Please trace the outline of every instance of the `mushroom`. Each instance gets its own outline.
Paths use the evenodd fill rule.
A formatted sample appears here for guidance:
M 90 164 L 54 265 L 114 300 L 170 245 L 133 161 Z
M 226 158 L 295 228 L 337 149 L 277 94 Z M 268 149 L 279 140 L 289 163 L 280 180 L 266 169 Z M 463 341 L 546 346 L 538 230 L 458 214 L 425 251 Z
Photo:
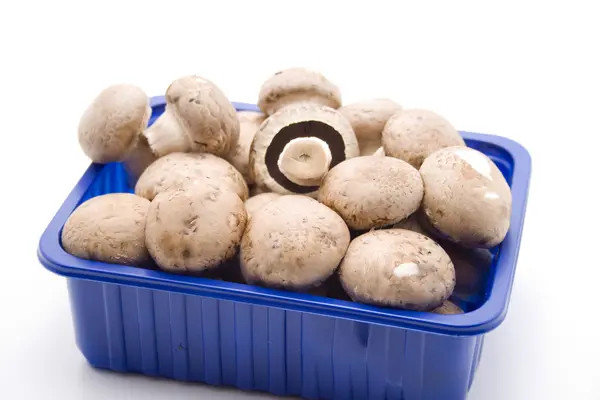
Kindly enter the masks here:
M 146 225 L 146 242 L 148 250 L 160 269 L 175 273 L 189 273 L 198 274 L 210 271 L 222 266 L 224 262 L 235 256 L 247 221 L 247 216 L 241 198 L 230 190 L 223 190 L 216 181 L 210 181 L 203 184 L 188 185 L 183 189 L 172 189 L 158 193 L 150 205 Z
M 166 92 L 166 105 L 164 113 L 144 132 L 150 147 L 157 157 L 161 157 L 167 154 L 175 152 L 205 152 L 214 154 L 218 156 L 226 156 L 238 141 L 240 126 L 234 106 L 214 83 L 204 78 L 194 75 L 179 78 L 171 83 Z
M 137 144 L 130 152 L 122 162 L 126 173 L 127 171 L 129 186 L 134 187 L 142 173 L 146 170 L 146 168 L 158 159 L 151 150 L 144 135 L 139 135 L 138 138 Z
M 245 207 L 249 218 L 259 209 L 263 207 L 264 205 L 277 198 L 281 196 L 276 193 L 262 193 L 255 196 L 251 197 L 245 201 Z
M 150 203 L 147 199 L 128 193 L 111 193 L 93 197 L 79 205 L 68 218 L 63 228 L 61 236 L 63 249 L 71 255 L 85 259 L 110 263 L 137 266 L 146 266 L 151 260 L 145 245 L 145 230 L 146 218 Z
M 299 195 L 284 195 L 273 200 L 254 212 L 247 225 L 241 244 L 240 253 L 242 273 L 248 283 L 296 291 L 306 291 L 318 286 L 329 278 L 336 269 L 343 257 L 350 241 L 349 229 L 339 215 L 310 197 Z
M 159 193 L 168 189 L 174 189 L 183 188 L 186 184 L 196 181 L 209 182 L 217 182 L 222 188 L 226 188 L 235 193 L 244 201 L 248 198 L 248 188 L 240 172 L 225 160 L 209 153 L 171 153 L 158 159 L 147 168 L 140 177 L 135 187 L 135 194 L 151 200 Z
M 419 208 L 423 195 L 423 184 L 419 171 L 406 162 L 392 157 L 368 156 L 361 156 L 344 161 L 330 170 L 325 177 L 319 189 L 317 199 L 322 203 L 337 212 L 351 229 L 362 230 L 386 226 L 399 222 L 415 212 Z
M 425 193 L 422 204 L 423 211 L 428 221 L 438 234 L 450 241 L 469 248 L 492 248 L 503 241 L 509 228 L 512 203 L 512 196 L 510 188 L 502 173 L 489 157 L 475 149 L 459 146 L 455 146 L 436 151 L 423 162 L 420 171 L 424 183 Z
M 455 314 L 463 314 L 464 312 L 462 309 L 455 304 L 447 300 L 441 305 L 441 306 L 431 311 L 434 313 L 450 315 Z
M 264 121 L 253 140 L 250 155 L 250 162 L 256 184 L 282 194 L 303 194 L 311 196 L 315 195 L 324 176 L 330 169 L 346 159 L 358 156 L 359 150 L 355 135 L 348 121 L 338 112 L 332 108 L 315 104 L 303 103 L 288 106 L 283 108 Z
M 260 89 L 259 94 L 258 106 L 263 112 L 269 116 L 275 113 L 279 109 L 287 105 L 300 102 L 308 102 L 323 105 L 336 109 L 340 107 L 341 103 L 341 94 L 339 88 L 318 72 L 303 68 L 289 68 L 284 70 L 277 72 L 264 82 Z
M 373 156 L 385 156 L 385 152 L 382 146 L 378 148 L 373 154 Z
M 106 163 L 122 161 L 136 145 L 139 135 L 147 126 L 151 113 L 148 97 L 143 90 L 136 86 L 128 84 L 115 84 L 106 88 L 99 93 L 84 112 L 80 120 L 78 128 L 78 135 L 79 143 L 84 153 L 95 163 Z
M 243 176 L 248 184 L 249 185 L 253 184 L 254 180 L 250 172 L 249 163 L 249 157 L 251 144 L 256 132 L 266 117 L 263 113 L 251 111 L 240 111 L 236 113 L 240 124 L 240 131 L 239 138 L 235 146 L 234 145 L 225 159 L 231 163 Z
M 272 193 L 269 189 L 263 186 L 259 186 L 259 185 L 254 184 L 250 186 L 249 187 L 249 196 L 252 197 L 256 196 L 263 193 Z
M 434 241 L 427 237 L 415 232 L 399 229 L 388 229 L 384 230 L 373 230 L 359 236 L 351 242 L 339 270 L 341 283 L 348 294 L 354 301 L 379 306 L 401 308 L 420 311 L 429 311 L 441 306 L 452 293 L 455 283 L 455 273 L 453 264 L 446 252 Z
M 465 146 L 465 142 L 455 128 L 445 119 L 432 111 L 419 109 L 413 109 L 399 111 L 389 119 L 382 132 L 382 142 L 386 156 L 396 157 L 408 162 L 418 169 L 425 158 L 435 151 L 445 147 L 458 146 Z
M 374 99 L 360 101 L 339 107 L 338 111 L 347 118 L 352 126 L 357 138 L 360 148 L 360 155 L 373 155 L 382 145 L 382 132 L 388 120 L 397 112 L 402 110 L 401 106 L 392 100 L 385 98 L 378 98 Z

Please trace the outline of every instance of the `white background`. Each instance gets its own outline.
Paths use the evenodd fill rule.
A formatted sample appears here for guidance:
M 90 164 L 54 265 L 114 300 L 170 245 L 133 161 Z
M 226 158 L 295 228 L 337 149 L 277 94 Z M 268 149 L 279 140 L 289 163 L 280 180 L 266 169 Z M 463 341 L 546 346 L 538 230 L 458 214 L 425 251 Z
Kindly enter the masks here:
M 183 74 L 196 73 L 215 81 L 232 100 L 255 102 L 260 84 L 273 72 L 292 65 L 318 69 L 341 87 L 345 102 L 380 96 L 391 97 L 407 107 L 426 107 L 445 115 L 459 129 L 504 135 L 520 142 L 530 151 L 534 162 L 531 192 L 518 270 L 508 317 L 498 329 L 489 334 L 470 400 L 508 400 L 600 399 L 600 333 L 599 329 L 600 265 L 596 235 L 600 202 L 597 198 L 600 124 L 600 23 L 592 2 L 495 2 L 366 2 L 298 1 L 293 2 L 165 1 L 159 3 L 105 2 L 2 2 L 0 6 L 0 197 L 2 217 L 0 292 L 0 399 L 192 399 L 207 398 L 240 399 L 265 397 L 165 381 L 157 381 L 96 371 L 87 366 L 75 347 L 64 279 L 45 271 L 36 259 L 37 242 L 44 228 L 89 163 L 78 146 L 76 132 L 79 116 L 92 98 L 107 85 L 123 81 L 139 85 L 150 95 L 162 94 L 170 81 Z

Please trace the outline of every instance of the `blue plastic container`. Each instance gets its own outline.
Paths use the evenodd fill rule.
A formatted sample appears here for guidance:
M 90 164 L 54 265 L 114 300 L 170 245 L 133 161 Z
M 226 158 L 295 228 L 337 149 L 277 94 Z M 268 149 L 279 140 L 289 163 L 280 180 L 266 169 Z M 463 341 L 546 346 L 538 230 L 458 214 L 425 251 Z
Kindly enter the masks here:
M 313 399 L 355 399 L 452 400 L 465 398 L 479 363 L 485 334 L 499 325 L 506 315 L 517 260 L 524 219 L 532 161 L 526 150 L 517 143 L 501 137 L 461 132 L 469 146 L 485 153 L 498 165 L 512 187 L 513 205 L 510 230 L 504 242 L 496 249 L 494 262 L 481 293 L 461 305 L 469 311 L 462 315 L 446 315 L 379 308 L 350 302 L 202 278 L 174 275 L 159 271 L 78 259 L 65 252 L 60 243 L 61 229 L 75 207 L 91 197 L 112 192 L 132 192 L 121 164 L 91 165 L 69 195 L 41 237 L 38 254 L 41 263 L 49 270 L 67 278 L 77 345 L 90 364 L 98 368 L 234 387 Z M 165 110 L 163 96 L 152 98 L 153 115 L 150 124 Z M 237 110 L 257 109 L 254 105 L 235 103 Z

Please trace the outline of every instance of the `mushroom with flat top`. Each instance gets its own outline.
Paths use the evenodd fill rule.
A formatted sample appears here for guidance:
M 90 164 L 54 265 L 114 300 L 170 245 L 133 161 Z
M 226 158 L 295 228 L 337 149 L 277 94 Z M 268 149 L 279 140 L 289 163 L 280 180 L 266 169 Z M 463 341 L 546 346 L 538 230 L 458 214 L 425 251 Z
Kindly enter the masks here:
M 160 269 L 175 273 L 203 274 L 213 271 L 235 256 L 247 221 L 247 216 L 242 199 L 232 191 L 222 189 L 216 180 L 202 183 L 188 185 L 184 188 L 168 190 L 158 193 L 151 203 L 148 212 L 145 237 L 148 250 Z
M 343 257 L 350 241 L 349 229 L 339 215 L 310 197 L 299 195 L 283 195 L 269 202 L 254 212 L 247 225 L 240 247 L 241 269 L 246 281 L 250 284 L 258 284 L 264 286 L 295 291 L 307 291 L 318 286 L 324 282 L 333 274 Z
M 173 152 L 205 152 L 221 156 L 226 156 L 238 140 L 240 127 L 235 108 L 219 87 L 207 79 L 196 75 L 191 75 L 178 78 L 170 84 L 166 91 L 166 105 L 164 113 L 159 116 L 152 126 L 147 129 L 144 133 L 152 150 L 158 158 Z
M 354 301 L 384 307 L 400 308 L 421 311 L 429 311 L 441 306 L 450 296 L 455 286 L 455 271 L 452 261 L 446 253 L 437 243 L 426 236 L 411 231 L 399 229 L 386 229 L 384 230 L 372 230 L 353 239 L 340 266 L 340 280 L 345 290 Z
M 439 150 L 430 155 L 422 164 L 420 171 L 424 183 L 425 193 L 422 204 L 422 208 L 429 224 L 442 238 L 469 248 L 491 248 L 501 243 L 507 234 L 510 223 L 512 200 L 511 190 L 502 173 L 491 159 L 477 150 L 467 147 L 455 146 Z
M 76 208 L 66 221 L 61 234 L 62 245 L 66 252 L 74 256 L 85 259 L 110 263 L 144 267 L 149 265 L 151 260 L 145 244 L 145 232 L 146 218 L 150 204 L 147 199 L 128 193 L 111 193 L 94 197 L 85 201 Z
M 237 116 L 240 123 L 240 130 L 239 139 L 225 158 L 228 161 L 242 174 L 249 186 L 255 182 L 254 181 L 249 164 L 249 158 L 252 141 L 261 124 L 266 117 L 263 113 L 254 111 L 238 111 Z
M 392 157 L 368 156 L 360 156 L 342 162 L 330 170 L 325 177 L 319 189 L 317 199 L 338 213 L 350 228 L 356 230 L 363 230 L 382 227 L 397 223 L 411 215 L 419 208 L 423 195 L 423 184 L 419 171 L 406 162 Z
M 93 162 L 102 164 L 122 161 L 137 144 L 139 136 L 147 126 L 151 113 L 148 97 L 143 90 L 136 86 L 128 84 L 116 84 L 108 87 L 100 92 L 82 114 L 78 127 L 78 135 L 79 143 L 83 151 Z
M 187 184 L 195 181 L 210 182 L 217 182 L 223 189 L 227 189 L 236 194 L 244 201 L 248 198 L 248 187 L 240 172 L 225 160 L 209 153 L 170 153 L 151 164 L 141 175 L 135 187 L 135 193 L 140 196 L 152 200 L 159 193 L 166 190 L 183 188 Z
M 291 104 L 305 102 L 323 105 L 336 109 L 340 107 L 341 103 L 341 94 L 339 88 L 327 79 L 325 76 L 318 72 L 304 68 L 294 67 L 277 72 L 264 82 L 260 89 L 258 104 L 259 108 L 268 116 L 273 114 L 283 107 Z
M 348 119 L 352 126 L 357 138 L 360 149 L 360 155 L 373 155 L 382 145 L 382 132 L 387 122 L 393 115 L 402 110 L 402 107 L 391 99 L 383 98 L 372 99 L 359 101 L 339 107 L 338 111 Z
M 408 162 L 418 169 L 425 158 L 435 151 L 445 147 L 458 146 L 465 146 L 465 142 L 455 128 L 443 117 L 429 110 L 417 109 L 405 109 L 394 114 L 387 122 L 382 133 L 382 143 L 386 155 L 398 158 Z
M 356 137 L 348 121 L 337 111 L 329 107 L 307 103 L 286 106 L 268 118 L 262 123 L 253 140 L 250 153 L 250 162 L 256 184 L 281 194 L 301 194 L 315 196 L 323 178 L 330 169 L 345 160 L 360 155 Z

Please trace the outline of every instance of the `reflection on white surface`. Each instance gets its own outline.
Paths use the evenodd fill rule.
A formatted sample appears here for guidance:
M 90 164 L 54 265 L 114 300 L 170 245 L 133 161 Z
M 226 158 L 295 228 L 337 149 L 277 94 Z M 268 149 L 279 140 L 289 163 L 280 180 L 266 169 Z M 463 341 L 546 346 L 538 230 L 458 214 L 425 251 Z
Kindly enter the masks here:
M 419 267 L 416 263 L 412 262 L 408 262 L 410 263 L 403 263 L 399 264 L 394 268 L 393 273 L 396 277 L 400 278 L 413 276 L 419 274 Z

